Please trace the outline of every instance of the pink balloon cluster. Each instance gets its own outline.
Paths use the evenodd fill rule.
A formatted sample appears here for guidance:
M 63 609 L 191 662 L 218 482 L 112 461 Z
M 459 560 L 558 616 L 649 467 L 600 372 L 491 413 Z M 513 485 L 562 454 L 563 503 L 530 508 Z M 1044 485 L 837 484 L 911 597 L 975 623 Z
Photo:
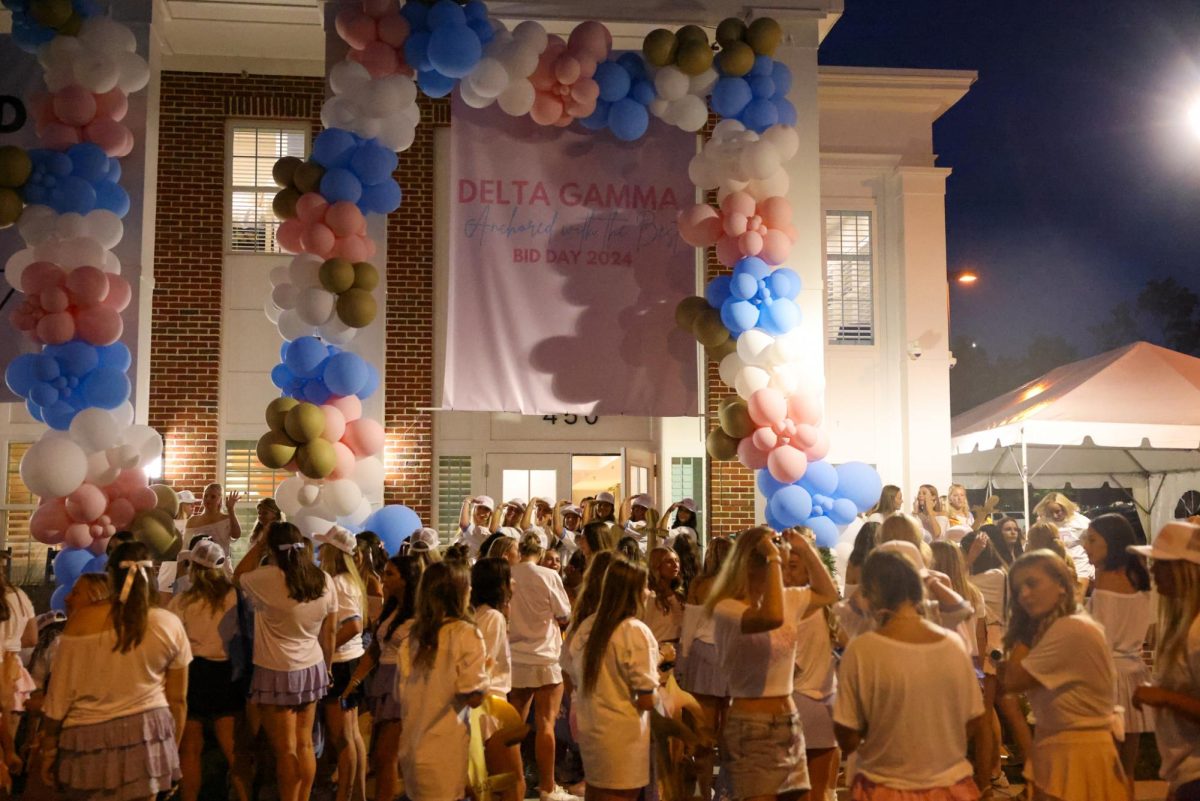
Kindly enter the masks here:
M 38 96 L 33 99 L 36 132 L 44 147 L 55 150 L 65 150 L 76 143 L 91 142 L 100 147 L 108 156 L 119 158 L 129 155 L 134 145 L 133 133 L 122 122 L 128 111 L 127 94 L 118 87 L 101 94 L 96 94 L 76 84 L 72 84 L 52 93 Z
M 292 253 L 310 253 L 325 259 L 339 257 L 354 262 L 368 260 L 376 254 L 376 244 L 366 235 L 366 219 L 355 203 L 343 200 L 330 205 L 319 193 L 311 192 L 301 196 L 296 205 L 297 217 L 281 222 L 277 233 L 278 241 L 285 250 Z
M 410 24 L 399 12 L 399 7 L 395 0 L 364 0 L 361 6 L 346 8 L 339 12 L 335 20 L 335 27 L 338 34 L 351 48 L 347 58 L 364 66 L 374 79 L 397 74 L 412 76 L 415 72 L 407 63 L 404 56 L 404 45 L 410 33 Z
M 738 191 L 726 195 L 717 210 L 706 204 L 700 204 L 684 210 L 677 220 L 682 239 L 696 247 L 716 246 L 718 260 L 726 266 L 733 267 L 742 257 L 757 256 L 772 265 L 782 264 L 789 256 L 797 234 L 792 222 L 792 210 L 788 200 L 780 196 L 770 197 L 758 202 L 748 192 Z
M 128 282 L 118 274 L 106 273 L 95 267 L 86 266 L 67 271 L 55 264 L 45 261 L 32 263 L 22 271 L 20 282 L 26 299 L 12 313 L 12 324 L 39 344 L 62 344 L 77 337 L 93 345 L 103 346 L 115 343 L 124 331 L 120 314 L 131 301 L 131 288 Z
M 750 417 L 758 427 L 751 435 L 740 440 L 738 451 L 739 460 L 750 469 L 768 469 L 773 478 L 785 484 L 793 483 L 803 477 L 809 462 L 825 458 L 829 449 L 829 441 L 827 433 L 818 427 L 821 420 L 820 404 L 807 393 L 796 393 L 787 398 L 779 390 L 764 388 L 751 395 L 747 405 Z
M 574 28 L 565 43 L 559 36 L 550 36 L 547 46 L 540 56 L 537 67 L 529 78 L 536 92 L 530 116 L 539 125 L 565 127 L 576 119 L 590 116 L 595 110 L 600 88 L 593 78 L 598 64 L 607 58 L 612 46 L 612 35 L 602 23 L 587 20 Z
M 130 525 L 137 513 L 154 508 L 157 502 L 155 492 L 146 485 L 145 475 L 140 469 L 122 470 L 116 480 L 103 488 L 87 481 L 65 498 L 43 498 L 31 517 L 29 525 L 31 534 L 40 542 L 50 545 L 64 544 L 69 547 L 90 549 L 95 553 L 103 553 L 108 540 L 116 531 Z

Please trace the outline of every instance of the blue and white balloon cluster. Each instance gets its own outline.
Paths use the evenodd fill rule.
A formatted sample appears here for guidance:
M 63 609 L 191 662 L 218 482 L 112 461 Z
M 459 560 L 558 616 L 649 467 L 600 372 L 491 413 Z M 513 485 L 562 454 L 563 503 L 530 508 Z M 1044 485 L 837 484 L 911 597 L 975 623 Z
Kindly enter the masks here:
M 118 184 L 121 174 L 119 161 L 106 155 L 99 146 L 87 142 L 74 145 L 64 152 L 45 149 L 35 149 L 28 152 L 32 165 L 32 174 L 23 189 L 26 203 L 48 206 L 59 214 L 74 213 L 84 215 L 98 209 L 110 211 L 122 218 L 129 212 L 130 199 L 125 189 Z
M 814 531 L 819 547 L 832 548 L 838 544 L 839 529 L 851 523 L 859 513 L 865 512 L 877 501 L 882 487 L 880 477 L 873 467 L 861 462 L 849 462 L 834 466 L 823 460 L 809 462 L 803 477 L 792 484 L 784 484 L 778 481 L 765 469 L 757 471 L 757 485 L 767 500 L 765 517 L 768 525 L 778 530 L 794 526 L 806 526 Z
M 365 139 L 350 131 L 337 128 L 326 128 L 313 142 L 312 159 L 326 169 L 320 183 L 320 194 L 330 203 L 345 201 L 355 203 L 364 214 L 388 214 L 397 209 L 401 201 L 401 189 L 392 176 L 398 165 L 398 155 L 375 139 Z
M 305 336 L 281 346 L 281 362 L 271 372 L 272 382 L 287 396 L 319 405 L 325 403 L 332 397 L 356 396 L 365 400 L 377 390 L 380 378 L 377 369 L 359 355 L 325 343 L 313 336 Z
M 60 345 L 46 345 L 40 353 L 20 355 L 8 365 L 5 376 L 6 383 L 13 392 L 24 399 L 31 416 L 57 430 L 66 432 L 77 413 L 86 408 L 117 409 L 129 399 L 131 386 L 126 373 L 132 363 L 128 347 L 119 342 L 108 346 L 95 346 L 77 339 Z
M 739 259 L 731 275 L 718 276 L 710 281 L 706 289 L 706 298 L 711 306 L 720 312 L 722 321 L 735 339 L 749 329 L 759 328 L 772 335 L 784 334 L 796 328 L 801 322 L 801 310 L 795 301 L 801 289 L 800 276 L 790 268 L 782 267 L 774 270 L 762 259 L 752 256 Z
M 796 125 L 797 113 L 793 104 L 786 98 L 792 83 L 791 71 L 786 65 L 767 56 L 760 55 L 755 58 L 753 66 L 749 74 L 742 76 L 722 74 L 713 88 L 711 102 L 713 111 L 725 119 L 737 119 L 748 129 L 760 134 L 775 124 Z M 718 59 L 718 73 L 721 67 Z
M 482 58 L 484 48 L 492 39 L 494 34 L 485 3 L 480 0 L 473 0 L 461 6 L 452 0 L 440 0 L 431 7 L 418 2 L 406 2 L 400 12 L 409 22 L 411 30 L 404 47 L 405 61 L 417 71 L 417 84 L 428 97 L 442 97 L 450 93 L 458 81 L 471 73 Z
M 615 59 L 598 64 L 593 78 L 599 86 L 600 93 L 593 114 L 580 120 L 581 125 L 591 130 L 610 129 L 615 137 L 623 141 L 634 141 L 645 134 L 649 124 L 650 115 L 649 106 L 658 98 L 655 86 L 647 71 L 646 65 L 639 53 L 627 52 Z

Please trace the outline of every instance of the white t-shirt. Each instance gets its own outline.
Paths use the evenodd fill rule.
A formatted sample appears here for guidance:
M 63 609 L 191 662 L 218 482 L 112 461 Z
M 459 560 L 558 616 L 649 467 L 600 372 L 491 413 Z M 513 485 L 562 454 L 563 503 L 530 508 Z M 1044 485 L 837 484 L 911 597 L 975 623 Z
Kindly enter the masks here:
M 667 597 L 668 610 L 664 611 L 656 598 L 647 598 L 641 620 L 650 628 L 658 643 L 680 641 L 683 625 L 684 605 L 677 594 L 669 593 Z
M 398 608 L 380 621 L 375 633 L 376 640 L 379 644 L 380 651 L 378 660 L 380 665 L 395 665 L 397 661 L 397 655 L 400 644 L 409 634 L 413 623 L 412 618 L 396 626 L 390 637 L 388 635 L 393 620 L 400 613 Z
M 1162 760 L 1160 774 L 1173 789 L 1188 782 L 1200 780 L 1200 724 L 1181 715 L 1168 706 L 1155 708 L 1156 739 Z M 1172 665 L 1159 665 L 1159 682 L 1164 688 L 1194 696 L 1200 695 L 1200 616 L 1192 622 L 1188 631 L 1182 662 Z
M 508 635 L 508 622 L 501 612 L 487 605 L 482 605 L 475 610 L 476 625 L 482 635 L 487 655 L 487 664 L 489 676 L 489 691 L 498 695 L 505 696 L 512 690 L 511 657 Z
M 978 589 L 984 600 L 987 612 L 987 621 L 989 625 L 1006 623 L 1007 610 L 1007 572 L 1000 568 L 994 568 L 969 576 L 969 581 Z
M 1038 740 L 1062 731 L 1107 729 L 1111 727 L 1116 691 L 1116 676 L 1114 664 L 1102 627 L 1086 614 L 1081 613 L 1057 619 L 1021 663 L 1023 668 L 1041 684 L 1026 692 L 1037 722 L 1035 733 Z
M 0 637 L 3 641 L 3 649 L 8 652 L 18 652 L 22 650 L 21 639 L 28 624 L 35 616 L 35 612 L 28 596 L 19 588 L 11 588 L 6 592 L 4 600 L 9 610 L 9 619 L 0 624 Z
M 790 587 L 783 590 L 784 622 L 778 629 L 745 635 L 741 630 L 741 620 L 749 606 L 746 602 L 733 599 L 721 600 L 714 609 L 715 631 L 714 637 L 723 671 L 730 683 L 730 698 L 752 698 L 790 696 L 793 691 L 793 671 L 796 647 L 796 628 L 808 607 L 811 599 L 811 591 L 807 588 Z
M 293 671 L 305 669 L 323 662 L 324 658 L 319 639 L 321 627 L 327 616 L 337 613 L 337 593 L 333 578 L 324 573 L 325 591 L 317 599 L 301 603 L 289 597 L 283 571 L 275 565 L 267 565 L 242 575 L 241 586 L 257 612 L 255 620 L 254 660 L 256 666 L 279 671 Z
M 795 663 L 794 692 L 816 700 L 828 699 L 836 689 L 836 676 L 833 655 L 833 647 L 825 615 L 818 612 L 802 618 L 797 627 L 797 641 Z
M 984 714 L 983 699 L 974 668 L 960 638 L 949 632 L 938 642 L 917 644 L 897 641 L 873 631 L 854 638 L 847 647 L 838 672 L 838 691 L 834 705 L 834 722 L 866 734 L 857 751 L 858 771 L 874 782 L 905 791 L 950 786 L 973 774 L 972 764 L 967 760 L 967 722 Z
M 184 536 L 184 547 L 186 547 L 193 538 L 203 535 L 207 536 L 220 545 L 226 557 L 230 557 L 230 550 L 232 539 L 229 516 L 227 516 L 221 520 L 206 525 L 189 527 Z M 227 569 L 232 569 L 228 558 L 226 562 Z
M 43 711 L 49 718 L 63 720 L 64 727 L 91 725 L 168 706 L 164 684 L 167 670 L 186 668 L 192 658 L 188 637 L 179 618 L 167 610 L 151 607 L 142 643 L 126 652 L 113 651 L 117 635 L 111 629 L 94 634 L 61 635 Z
M 530 562 L 522 562 L 512 567 L 512 594 L 508 626 L 512 663 L 530 666 L 544 666 L 558 664 L 561 651 L 562 635 L 557 620 L 569 618 L 571 611 L 570 602 L 558 573 Z
M 484 541 L 489 537 L 491 533 L 486 527 L 472 524 L 462 530 L 458 542 L 458 543 L 468 545 L 471 559 L 475 559 L 479 557 L 479 550 Z
M 184 603 L 184 595 L 175 595 L 168 604 L 168 609 L 179 617 L 183 624 L 188 636 L 193 656 L 214 661 L 225 661 L 229 659 L 229 647 L 238 634 L 237 603 L 236 591 L 231 587 L 223 599 L 220 609 L 215 610 L 204 598 L 196 597 Z
M 1081 543 L 1081 539 L 1090 525 L 1090 519 L 1078 512 L 1067 521 L 1057 524 L 1059 535 L 1066 549 L 1068 558 L 1072 560 L 1075 566 L 1077 575 L 1080 579 L 1087 578 L 1091 579 L 1095 577 L 1095 568 L 1091 564 Z
M 347 572 L 332 577 L 337 601 L 336 625 L 340 627 L 343 623 L 357 618 L 362 620 L 363 593 Z M 335 650 L 332 661 L 336 663 L 345 662 L 361 657 L 365 652 L 362 633 L 353 636 Z

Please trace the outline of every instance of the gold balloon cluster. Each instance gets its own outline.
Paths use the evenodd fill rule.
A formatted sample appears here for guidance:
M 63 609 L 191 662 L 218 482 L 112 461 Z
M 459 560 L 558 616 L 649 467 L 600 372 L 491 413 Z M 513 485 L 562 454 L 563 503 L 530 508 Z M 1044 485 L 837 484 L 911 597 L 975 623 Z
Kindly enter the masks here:
M 736 351 L 736 341 L 722 321 L 718 310 L 711 307 L 705 298 L 697 296 L 690 296 L 680 301 L 675 310 L 675 320 L 679 328 L 693 335 L 705 349 L 708 358 L 719 363 L 725 356 Z
M 182 546 L 182 540 L 175 526 L 174 520 L 178 511 L 179 503 L 177 494 L 171 487 L 161 484 L 150 485 L 157 498 L 155 507 L 147 510 L 139 511 L 134 517 L 129 528 L 135 540 L 147 546 L 158 559 L 174 560 Z
M 660 68 L 673 65 L 688 76 L 699 76 L 712 66 L 714 55 L 706 32 L 697 25 L 685 25 L 675 32 L 661 28 L 653 30 L 643 39 L 643 54 L 648 63 Z
M 322 438 L 325 427 L 325 415 L 319 406 L 289 397 L 281 397 L 272 401 L 266 408 L 266 421 L 270 429 L 258 440 L 256 451 L 259 461 L 268 469 L 282 469 L 294 460 L 298 471 L 310 479 L 321 479 L 330 475 L 336 467 L 336 453 L 332 442 Z
M 718 414 L 719 425 L 710 431 L 706 439 L 706 448 L 710 456 L 715 460 L 726 461 L 737 459 L 739 441 L 751 435 L 756 430 L 756 425 L 750 416 L 746 400 L 734 395 L 725 398 L 719 403 Z
M 23 199 L 19 191 L 30 178 L 32 171 L 32 162 L 24 149 L 14 146 L 2 146 L 0 150 L 0 229 L 15 224 L 21 215 L 24 204 Z
M 721 51 L 718 57 L 720 73 L 727 76 L 740 77 L 747 75 L 753 67 L 756 56 L 773 56 L 782 39 L 783 32 L 777 21 L 769 17 L 757 18 L 748 25 L 742 19 L 731 17 L 722 21 L 717 27 L 716 39 Z
M 275 196 L 272 202 L 272 207 L 276 216 L 282 220 L 292 219 L 297 216 L 296 205 L 302 195 L 306 193 L 319 191 L 320 184 L 325 172 L 325 168 L 311 159 L 306 161 L 293 156 L 287 156 L 278 160 L 273 167 L 272 174 L 275 183 L 282 188 Z
M 76 36 L 80 31 L 83 19 L 74 9 L 71 0 L 32 0 L 29 4 L 29 15 L 37 22 L 46 27 L 54 29 L 57 33 L 70 36 Z
M 324 289 L 336 295 L 336 315 L 344 324 L 352 328 L 362 328 L 368 325 L 376 318 L 377 304 L 372 294 L 379 282 L 378 268 L 367 262 L 351 262 L 342 258 L 332 258 L 323 262 L 319 270 L 319 281 Z

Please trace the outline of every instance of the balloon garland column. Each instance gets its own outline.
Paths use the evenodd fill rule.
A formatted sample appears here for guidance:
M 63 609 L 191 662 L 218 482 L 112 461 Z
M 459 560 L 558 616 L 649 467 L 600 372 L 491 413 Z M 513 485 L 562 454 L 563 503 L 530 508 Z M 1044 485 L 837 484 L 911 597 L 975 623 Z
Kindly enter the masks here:
M 0 147 L 0 228 L 15 223 L 25 245 L 5 264 L 5 280 L 24 295 L 10 316 L 15 329 L 27 336 L 39 351 L 16 357 L 4 372 L 7 386 L 25 401 L 30 415 L 50 428 L 25 453 L 19 468 L 23 482 L 40 500 L 30 522 L 30 534 L 41 543 L 63 546 L 54 563 L 57 588 L 51 603 L 60 609 L 66 592 L 81 570 L 102 568 L 106 543 L 118 529 L 131 528 L 160 555 L 178 544 L 171 520 L 156 507 L 170 508 L 173 492 L 158 494 L 148 486 L 144 468 L 162 455 L 162 440 L 152 428 L 136 424 L 129 399 L 131 354 L 122 342 L 123 312 L 133 294 L 113 250 L 121 240 L 131 200 L 121 184 L 121 158 L 131 153 L 135 138 L 124 122 L 130 94 L 143 90 L 149 79 L 148 64 L 137 52 L 132 29 L 104 15 L 90 0 L 4 0 L 13 16 L 13 40 L 41 64 L 47 91 L 31 99 L 36 134 L 44 147 L 27 151 L 11 146 Z

